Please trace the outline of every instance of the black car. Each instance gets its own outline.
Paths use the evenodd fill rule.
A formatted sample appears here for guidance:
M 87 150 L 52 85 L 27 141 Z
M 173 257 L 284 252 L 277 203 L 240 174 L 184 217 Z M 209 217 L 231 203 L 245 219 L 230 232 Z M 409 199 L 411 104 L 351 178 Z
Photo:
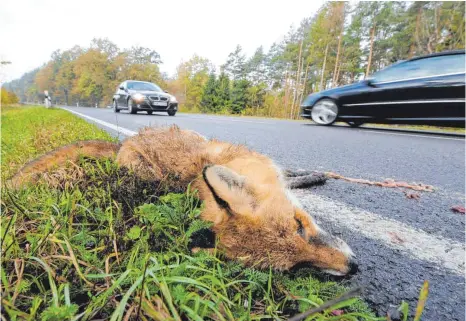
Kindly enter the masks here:
M 148 82 L 131 80 L 127 80 L 119 85 L 113 98 L 113 111 L 118 113 L 122 109 L 127 109 L 132 115 L 140 111 L 145 111 L 149 114 L 156 112 L 167 112 L 169 116 L 174 116 L 178 109 L 178 103 L 175 97 L 162 90 L 160 87 L 155 84 Z
M 465 50 L 457 50 L 423 56 L 396 63 L 374 74 L 368 79 L 349 85 L 326 90 L 309 95 L 301 104 L 302 117 L 311 119 L 318 124 L 325 125 L 330 125 L 337 121 L 343 121 L 355 127 L 365 123 L 416 124 L 456 127 L 465 128 Z

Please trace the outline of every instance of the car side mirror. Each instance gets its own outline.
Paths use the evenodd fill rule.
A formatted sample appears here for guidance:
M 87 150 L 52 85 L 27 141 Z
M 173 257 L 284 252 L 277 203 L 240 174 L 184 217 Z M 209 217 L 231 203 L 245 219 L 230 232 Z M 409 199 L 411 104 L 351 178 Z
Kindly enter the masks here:
M 166 90 L 164 90 L 165 93 L 170 93 Z
M 125 90 L 123 86 L 120 86 L 119 89 L 121 90 Z
M 367 79 L 366 80 L 366 84 L 369 86 L 373 87 L 375 82 L 374 78 L 369 78 Z

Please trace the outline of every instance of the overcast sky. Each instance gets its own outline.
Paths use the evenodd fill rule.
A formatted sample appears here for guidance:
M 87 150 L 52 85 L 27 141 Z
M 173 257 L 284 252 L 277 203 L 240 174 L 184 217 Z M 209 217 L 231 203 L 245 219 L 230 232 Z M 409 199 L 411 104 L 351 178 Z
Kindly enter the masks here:
M 240 44 L 249 56 L 258 46 L 263 45 L 267 49 L 274 42 L 281 39 L 287 32 L 293 23 L 296 27 L 303 18 L 313 15 L 324 1 L 304 0 L 269 1 L 255 0 L 215 1 L 189 0 L 152 0 L 142 1 L 138 0 L 116 1 L 90 0 L 1 0 L 0 11 L 0 60 L 7 60 L 13 63 L 2 70 L 4 81 L 20 77 L 23 73 L 40 66 L 48 60 L 52 52 L 57 49 L 66 50 L 77 44 L 86 48 L 94 37 L 107 37 L 121 48 L 126 48 L 137 45 L 153 48 L 160 53 L 163 63 L 160 70 L 172 75 L 180 61 L 189 59 L 195 53 L 208 58 L 217 66 L 224 63 L 229 53 L 235 48 L 236 44 Z

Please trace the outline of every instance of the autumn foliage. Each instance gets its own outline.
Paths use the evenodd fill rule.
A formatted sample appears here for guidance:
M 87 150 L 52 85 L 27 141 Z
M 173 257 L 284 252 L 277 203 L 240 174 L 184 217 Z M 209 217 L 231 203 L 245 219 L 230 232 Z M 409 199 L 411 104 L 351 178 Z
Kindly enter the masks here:
M 0 106 L 1 105 L 10 105 L 19 103 L 18 98 L 14 93 L 3 88 L 2 87 L 0 96 L 1 102 Z

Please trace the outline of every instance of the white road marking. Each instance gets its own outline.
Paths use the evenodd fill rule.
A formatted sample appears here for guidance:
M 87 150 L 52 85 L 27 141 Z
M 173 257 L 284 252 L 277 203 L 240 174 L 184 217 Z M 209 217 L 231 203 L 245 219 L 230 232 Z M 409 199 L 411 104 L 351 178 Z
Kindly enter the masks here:
M 74 111 L 67 108 L 62 108 L 64 109 L 79 116 L 86 118 L 92 121 L 109 128 L 123 134 L 127 136 L 133 136 L 137 134 L 137 132 L 109 123 L 93 117 Z
M 364 132 L 370 132 L 380 134 L 394 135 L 405 136 L 421 137 L 426 138 L 440 139 L 449 140 L 465 141 L 465 139 L 461 138 L 444 137 L 436 136 L 425 135 L 402 133 L 385 132 L 372 130 L 362 129 L 359 131 Z
M 308 192 L 295 190 L 294 193 L 298 197 L 305 208 L 311 215 L 344 227 L 361 234 L 371 239 L 381 242 L 389 247 L 400 250 L 419 259 L 431 262 L 448 269 L 457 274 L 463 275 L 465 266 L 465 244 L 436 235 L 429 234 L 422 230 L 413 228 L 403 223 L 391 219 L 385 218 L 377 214 L 367 211 L 349 206 L 326 197 L 314 195 Z

